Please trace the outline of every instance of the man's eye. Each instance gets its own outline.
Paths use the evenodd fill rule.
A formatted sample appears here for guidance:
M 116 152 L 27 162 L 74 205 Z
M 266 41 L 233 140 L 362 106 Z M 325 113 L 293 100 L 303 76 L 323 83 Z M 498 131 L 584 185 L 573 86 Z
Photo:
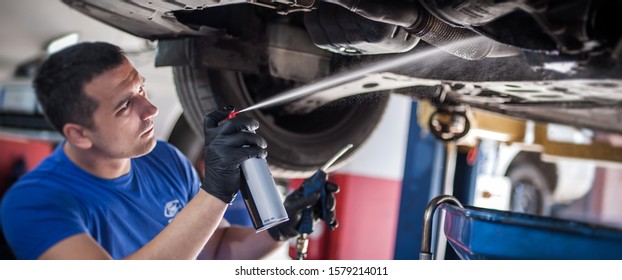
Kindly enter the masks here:
M 128 109 L 131 101 L 128 101 L 124 103 L 120 109 L 119 112 L 121 112 L 127 109 L 127 107 Z
M 139 94 L 144 95 L 142 96 L 147 96 L 146 90 L 145 89 L 145 85 L 143 84 L 139 89 Z

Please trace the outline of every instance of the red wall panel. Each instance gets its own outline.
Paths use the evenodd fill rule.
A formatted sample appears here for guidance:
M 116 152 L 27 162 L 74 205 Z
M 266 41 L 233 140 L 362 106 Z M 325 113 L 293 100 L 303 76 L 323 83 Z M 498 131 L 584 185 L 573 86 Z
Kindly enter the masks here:
M 316 224 L 314 235 L 310 239 L 307 259 L 373 260 L 386 260 L 393 259 L 396 232 L 398 220 L 401 188 L 401 181 L 346 174 L 332 174 L 329 179 L 340 186 L 340 191 L 337 195 L 337 219 L 339 223 L 339 227 L 333 231 L 326 231 L 320 223 Z M 290 185 L 296 187 L 300 185 L 301 180 L 291 180 Z M 290 256 L 295 258 L 295 251 L 291 247 Z M 317 230 L 321 233 L 318 237 Z M 319 224 L 323 228 L 318 228 Z
M 8 186 L 7 180 L 11 177 L 14 166 L 19 159 L 23 159 L 26 167 L 26 171 L 32 170 L 44 158 L 52 152 L 54 145 L 48 142 L 40 140 L 34 140 L 18 138 L 13 138 L 0 136 L 0 196 L 2 195 Z

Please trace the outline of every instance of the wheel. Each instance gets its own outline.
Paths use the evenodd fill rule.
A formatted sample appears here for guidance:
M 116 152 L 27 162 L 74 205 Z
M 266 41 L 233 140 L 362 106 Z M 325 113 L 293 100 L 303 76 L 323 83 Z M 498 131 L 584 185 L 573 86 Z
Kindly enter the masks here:
M 260 109 L 244 113 L 259 120 L 261 126 L 256 132 L 267 140 L 268 159 L 274 178 L 297 178 L 309 176 L 325 163 L 338 151 L 347 144 L 353 144 L 354 148 L 334 165 L 333 170 L 346 163 L 365 142 L 374 130 L 381 118 L 389 100 L 389 93 L 372 93 L 345 98 L 334 101 L 305 114 L 288 113 L 283 107 Z M 188 65 L 173 67 L 174 79 L 185 116 L 190 126 L 197 135 L 202 135 L 202 123 L 204 115 L 225 105 L 232 105 L 239 109 L 246 108 L 270 96 L 256 97 L 263 93 L 278 94 L 292 87 L 292 82 L 264 74 L 260 75 L 245 74 L 235 71 L 209 69 L 196 65 Z
M 556 169 L 554 165 L 533 160 L 525 160 L 519 154 L 508 170 L 507 175 L 510 179 L 511 183 L 510 211 L 544 216 L 551 215 L 552 206 L 551 195 L 554 189 L 556 182 Z
M 203 147 L 204 143 L 203 138 L 196 134 L 194 130 L 190 126 L 188 122 L 186 117 L 182 114 L 177 121 L 167 141 L 167 142 L 171 144 L 180 150 L 192 163 L 195 167 L 198 167 L 199 163 L 203 158 Z

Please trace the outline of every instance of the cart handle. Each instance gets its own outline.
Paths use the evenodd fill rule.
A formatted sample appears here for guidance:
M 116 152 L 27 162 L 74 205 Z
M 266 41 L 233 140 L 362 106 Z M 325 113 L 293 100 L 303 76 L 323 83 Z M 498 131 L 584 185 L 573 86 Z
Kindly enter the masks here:
M 433 215 L 435 211 L 440 204 L 447 203 L 453 204 L 463 209 L 463 205 L 453 196 L 444 194 L 446 195 L 440 195 L 432 199 L 427 205 L 424 214 L 423 229 L 421 249 L 419 257 L 420 260 L 432 260 L 433 255 L 431 251 L 432 233 L 432 229 Z

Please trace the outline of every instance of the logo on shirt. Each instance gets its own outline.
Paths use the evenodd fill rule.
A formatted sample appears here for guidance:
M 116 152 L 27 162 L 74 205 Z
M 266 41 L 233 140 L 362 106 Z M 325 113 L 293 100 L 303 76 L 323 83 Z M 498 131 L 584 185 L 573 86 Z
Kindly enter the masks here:
M 182 208 L 182 206 L 178 199 L 174 200 L 173 200 L 166 203 L 164 209 L 164 216 L 168 218 L 171 218 L 175 216 Z

